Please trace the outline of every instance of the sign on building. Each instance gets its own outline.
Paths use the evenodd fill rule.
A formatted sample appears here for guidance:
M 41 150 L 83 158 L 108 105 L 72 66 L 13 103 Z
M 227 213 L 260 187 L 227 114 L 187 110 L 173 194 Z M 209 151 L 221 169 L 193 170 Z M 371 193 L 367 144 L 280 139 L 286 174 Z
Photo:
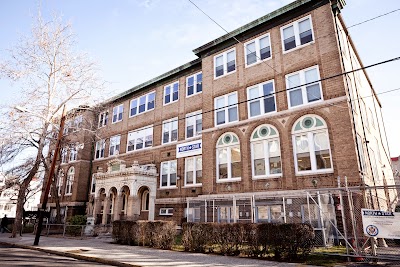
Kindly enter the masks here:
M 176 147 L 176 158 L 188 157 L 189 156 L 201 155 L 202 153 L 202 140 L 200 139 L 201 140 L 197 140 L 180 144 L 179 143 Z
M 386 238 L 396 239 L 400 239 L 400 212 L 390 212 L 377 210 L 365 209 L 361 209 L 362 214 L 363 230 L 365 235 L 369 237 Z

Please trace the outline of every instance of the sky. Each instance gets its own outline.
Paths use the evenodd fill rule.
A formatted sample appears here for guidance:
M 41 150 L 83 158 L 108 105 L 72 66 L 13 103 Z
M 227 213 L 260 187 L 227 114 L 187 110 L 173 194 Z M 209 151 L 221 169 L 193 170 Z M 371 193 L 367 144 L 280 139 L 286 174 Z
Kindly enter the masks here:
M 44 0 L 40 1 L 12 0 L 1 0 L 0 5 L 0 59 L 6 57 L 8 48 L 17 43 L 18 37 L 22 34 L 28 34 L 40 4 L 42 14 L 45 18 L 56 12 L 62 15 L 64 20 L 71 22 L 78 39 L 78 49 L 87 52 L 100 66 L 103 79 L 108 82 L 107 93 L 113 96 L 188 62 L 196 58 L 192 50 L 226 33 L 197 9 L 187 0 L 121 0 L 117 1 L 97 0 Z M 355 44 L 364 66 L 400 56 L 398 45 L 400 41 L 400 10 L 349 29 L 350 34 Z M 399 88 L 400 60 L 368 69 L 367 72 L 382 104 L 384 121 L 388 138 L 390 154 L 392 157 L 400 155 L 400 90 L 382 94 L 382 92 Z M 191 0 L 229 32 L 291 2 L 293 0 Z M 342 12 L 346 25 L 350 26 L 377 16 L 400 9 L 400 0 L 346 0 L 347 4 Z M 20 96 L 18 84 L 13 84 L 9 81 L 0 79 L 0 104 L 11 103 Z

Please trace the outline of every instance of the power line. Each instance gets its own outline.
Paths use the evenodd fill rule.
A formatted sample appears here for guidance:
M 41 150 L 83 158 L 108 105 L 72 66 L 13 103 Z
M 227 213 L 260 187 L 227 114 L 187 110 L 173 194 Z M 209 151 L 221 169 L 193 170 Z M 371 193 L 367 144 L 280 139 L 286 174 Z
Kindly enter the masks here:
M 254 98 L 245 100 L 219 108 L 216 108 L 198 113 L 190 116 L 186 116 L 182 118 L 178 118 L 174 120 L 170 120 L 165 123 L 160 123 L 154 124 L 150 127 L 151 126 L 147 126 L 134 130 L 128 130 L 119 134 L 127 134 L 131 132 L 138 132 L 142 130 L 153 128 L 155 126 L 161 126 L 165 124 L 182 120 L 186 120 L 188 118 L 194 117 L 201 114 L 201 115 L 231 107 L 238 106 L 236 105 L 242 104 L 259 99 L 263 99 L 263 98 L 282 93 L 309 85 L 335 78 L 369 68 L 396 61 L 400 59 L 400 57 L 396 57 L 391 59 L 383 61 L 366 66 L 355 69 L 350 71 L 344 72 L 330 76 L 308 83 L 303 84 L 298 86 L 277 91 L 270 94 L 261 96 Z M 382 94 L 400 90 L 399 88 L 378 93 Z M 364 97 L 351 100 L 353 101 L 364 98 L 374 96 L 372 95 Z M 375 95 L 379 95 L 376 92 Z M 339 106 L 337 107 L 347 108 Z
M 400 11 L 400 7 L 399 9 L 396 9 L 391 11 L 387 13 L 382 14 L 372 18 L 366 20 L 352 25 L 347 27 L 347 29 L 357 26 L 358 26 L 367 22 L 374 20 L 378 18 L 380 18 L 393 13 Z

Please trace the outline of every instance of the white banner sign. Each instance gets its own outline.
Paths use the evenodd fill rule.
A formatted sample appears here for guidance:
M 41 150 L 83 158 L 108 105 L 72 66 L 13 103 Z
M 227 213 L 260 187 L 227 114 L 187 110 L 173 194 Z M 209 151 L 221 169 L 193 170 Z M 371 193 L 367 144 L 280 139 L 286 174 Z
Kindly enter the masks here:
M 389 212 L 377 210 L 363 209 L 361 211 L 362 215 L 363 229 L 365 235 L 369 237 L 386 238 L 396 239 L 400 239 L 400 212 Z
M 202 153 L 202 139 L 194 141 L 180 144 L 179 143 L 176 147 L 176 158 L 189 157 L 187 156 L 201 155 Z

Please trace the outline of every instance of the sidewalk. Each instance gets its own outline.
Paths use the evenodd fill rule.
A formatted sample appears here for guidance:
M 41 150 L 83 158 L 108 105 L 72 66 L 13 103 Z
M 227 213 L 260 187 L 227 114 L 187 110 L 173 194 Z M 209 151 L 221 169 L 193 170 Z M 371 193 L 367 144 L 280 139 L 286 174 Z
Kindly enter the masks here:
M 82 240 L 41 236 L 39 246 L 33 246 L 34 235 L 30 234 L 25 234 L 21 237 L 9 238 L 10 233 L 0 233 L 0 243 L 4 243 L 24 248 L 38 250 L 63 256 L 72 257 L 78 259 L 102 263 L 116 266 L 159 267 L 165 266 L 168 267 L 228 267 L 263 267 L 268 266 L 272 267 L 291 266 L 307 266 L 299 264 L 269 261 L 235 257 L 223 256 L 195 253 L 179 252 L 141 247 L 112 244 L 112 238 L 91 238 Z

